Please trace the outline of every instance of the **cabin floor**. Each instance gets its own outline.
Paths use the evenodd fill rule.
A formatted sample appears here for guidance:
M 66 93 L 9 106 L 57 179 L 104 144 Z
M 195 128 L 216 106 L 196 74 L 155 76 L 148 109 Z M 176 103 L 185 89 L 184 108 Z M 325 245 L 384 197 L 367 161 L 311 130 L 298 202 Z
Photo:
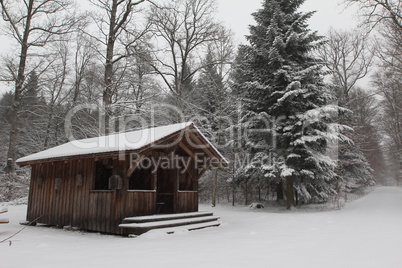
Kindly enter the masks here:
M 188 213 L 179 213 L 173 214 L 153 215 L 147 216 L 129 217 L 124 219 L 122 224 L 118 225 L 125 230 L 125 234 L 130 235 L 140 235 L 150 230 L 155 229 L 162 229 L 168 233 L 175 233 L 176 228 L 180 227 L 180 230 L 184 228 L 190 231 L 210 227 L 220 226 L 219 217 L 213 216 L 213 212 L 192 212 Z

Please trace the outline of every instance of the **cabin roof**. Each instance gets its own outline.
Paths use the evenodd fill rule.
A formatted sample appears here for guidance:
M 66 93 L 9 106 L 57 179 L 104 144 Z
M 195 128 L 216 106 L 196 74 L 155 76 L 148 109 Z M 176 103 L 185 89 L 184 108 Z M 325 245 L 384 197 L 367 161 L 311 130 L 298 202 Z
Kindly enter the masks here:
M 192 122 L 187 122 L 150 128 L 98 137 L 78 140 L 74 140 L 64 144 L 17 159 L 16 163 L 22 166 L 40 162 L 57 160 L 75 157 L 93 156 L 111 153 L 115 153 L 127 151 L 140 151 L 145 148 L 156 146 L 168 138 L 177 136 L 184 137 L 184 133 L 188 130 L 192 130 L 197 135 L 204 146 L 203 150 L 208 150 L 210 156 L 212 155 L 221 162 L 223 166 L 227 166 L 228 162 L 212 144 L 208 140 Z M 178 137 L 174 142 L 179 141 Z

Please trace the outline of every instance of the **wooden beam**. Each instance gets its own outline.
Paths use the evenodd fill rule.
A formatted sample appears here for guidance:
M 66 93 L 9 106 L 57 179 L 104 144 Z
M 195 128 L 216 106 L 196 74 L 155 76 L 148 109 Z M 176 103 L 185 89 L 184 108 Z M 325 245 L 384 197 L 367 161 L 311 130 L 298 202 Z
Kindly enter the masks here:
M 206 153 L 210 158 L 211 159 L 217 159 L 219 163 L 219 168 L 222 169 L 226 166 L 222 165 L 222 159 L 216 155 L 215 156 L 211 150 L 210 151 L 211 146 L 209 143 L 205 143 L 200 140 L 193 132 L 190 132 L 190 139 L 196 144 L 201 144 L 205 145 L 201 147 L 202 151 Z M 208 147 L 210 148 L 207 148 Z
M 212 152 L 205 147 L 209 147 L 211 146 L 207 143 L 202 142 L 193 132 L 190 132 L 190 138 L 195 145 L 199 145 L 200 149 L 206 153 L 210 158 L 216 158 L 216 156 L 212 154 Z
M 195 155 L 193 151 L 192 151 L 181 141 L 179 144 L 180 147 L 190 156 L 194 159 L 195 159 Z

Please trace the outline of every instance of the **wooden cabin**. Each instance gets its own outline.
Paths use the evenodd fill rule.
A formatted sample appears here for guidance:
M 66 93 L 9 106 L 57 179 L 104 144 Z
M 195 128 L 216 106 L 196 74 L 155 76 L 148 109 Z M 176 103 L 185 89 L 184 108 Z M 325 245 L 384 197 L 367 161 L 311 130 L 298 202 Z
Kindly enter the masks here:
M 118 226 L 127 218 L 146 215 L 186 213 L 198 211 L 198 179 L 210 168 L 225 168 L 228 163 L 193 123 L 182 123 L 99 137 L 72 141 L 68 143 L 18 159 L 16 163 L 22 166 L 30 165 L 32 169 L 27 214 L 27 220 L 60 227 L 67 226 L 76 227 L 87 230 L 113 234 L 126 234 L 125 229 Z

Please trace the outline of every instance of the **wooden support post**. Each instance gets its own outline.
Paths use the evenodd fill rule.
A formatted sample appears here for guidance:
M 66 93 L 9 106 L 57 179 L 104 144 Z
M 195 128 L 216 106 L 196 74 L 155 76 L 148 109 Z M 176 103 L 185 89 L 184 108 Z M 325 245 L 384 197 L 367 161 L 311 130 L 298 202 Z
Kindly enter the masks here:
M 195 159 L 195 155 L 193 151 L 192 151 L 181 141 L 179 144 L 180 147 L 190 156 L 194 159 Z

